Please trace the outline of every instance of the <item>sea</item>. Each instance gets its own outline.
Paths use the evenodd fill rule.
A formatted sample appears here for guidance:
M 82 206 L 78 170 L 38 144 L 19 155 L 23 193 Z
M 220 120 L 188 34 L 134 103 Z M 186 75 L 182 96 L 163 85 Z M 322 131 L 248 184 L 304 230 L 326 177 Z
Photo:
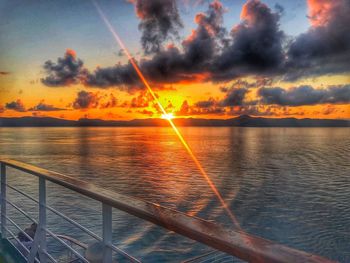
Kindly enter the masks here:
M 24 162 L 64 174 L 128 196 L 159 204 L 222 225 L 227 229 L 241 229 L 249 233 L 293 248 L 341 262 L 350 262 L 350 128 L 251 128 L 229 127 L 180 127 L 180 131 L 238 223 L 233 222 L 216 195 L 173 130 L 166 127 L 116 127 L 110 128 L 98 127 L 62 128 L 0 128 L 0 158 L 8 158 Z M 182 262 L 213 251 L 211 248 L 118 210 L 113 209 L 113 244 L 143 262 Z M 101 204 L 86 197 L 52 183 L 47 183 L 47 204 L 99 235 L 102 231 Z M 87 244 L 94 242 L 92 238 L 65 220 L 48 211 L 48 228 L 56 234 L 67 235 Z M 38 181 L 36 177 L 8 168 L 8 184 L 38 199 Z M 38 218 L 38 208 L 35 203 L 8 188 L 8 198 L 34 218 Z M 60 262 L 64 262 L 67 250 L 52 238 L 48 238 L 48 249 Z M 32 223 L 9 206 L 9 214 L 23 229 Z M 241 262 L 236 259 L 226 257 L 220 261 L 219 256 L 215 262 Z M 119 262 L 128 262 L 117 255 Z M 13 233 L 19 232 L 12 226 Z

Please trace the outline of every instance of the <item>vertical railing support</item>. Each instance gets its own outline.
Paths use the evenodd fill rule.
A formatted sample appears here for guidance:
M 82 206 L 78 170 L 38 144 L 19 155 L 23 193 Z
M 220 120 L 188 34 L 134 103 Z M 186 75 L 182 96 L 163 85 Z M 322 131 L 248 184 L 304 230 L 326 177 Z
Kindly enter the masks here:
M 102 210 L 103 230 L 103 238 L 104 248 L 103 259 L 103 263 L 111 263 L 112 261 L 112 250 L 110 246 L 108 246 L 112 244 L 112 207 L 108 205 L 104 204 L 102 204 Z
M 42 263 L 46 263 L 47 261 L 46 250 L 47 252 L 46 237 L 46 181 L 43 177 L 39 177 L 39 225 L 38 227 L 40 232 L 38 233 L 40 234 L 39 249 L 40 262 Z
M 7 236 L 6 225 L 7 222 L 6 217 L 6 175 L 6 165 L 3 163 L 1 163 L 1 235 L 4 240 Z
M 30 253 L 27 259 L 27 263 L 34 263 L 37 256 L 38 253 L 39 255 L 40 263 L 47 263 L 47 257 L 46 252 L 47 254 L 46 243 L 46 182 L 45 178 L 39 177 L 39 222 L 34 238 L 33 243 L 31 247 Z

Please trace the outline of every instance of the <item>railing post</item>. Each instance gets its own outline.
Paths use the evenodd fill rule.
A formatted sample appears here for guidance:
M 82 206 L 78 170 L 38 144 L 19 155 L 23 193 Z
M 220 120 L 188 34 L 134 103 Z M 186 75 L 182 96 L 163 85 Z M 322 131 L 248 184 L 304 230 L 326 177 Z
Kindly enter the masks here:
M 112 244 L 112 207 L 103 203 L 102 206 L 102 210 L 103 230 L 103 238 L 104 248 L 103 259 L 103 263 L 111 263 L 112 261 L 112 250 L 110 246 L 108 245 Z
M 6 216 L 6 165 L 3 163 L 1 163 L 1 235 L 3 239 L 7 238 L 6 223 L 7 223 Z
M 47 261 L 47 257 L 45 253 L 47 252 L 46 239 L 46 181 L 43 177 L 39 177 L 39 225 L 38 227 L 40 232 L 38 233 L 40 234 L 39 247 L 40 262 L 42 263 L 46 263 Z

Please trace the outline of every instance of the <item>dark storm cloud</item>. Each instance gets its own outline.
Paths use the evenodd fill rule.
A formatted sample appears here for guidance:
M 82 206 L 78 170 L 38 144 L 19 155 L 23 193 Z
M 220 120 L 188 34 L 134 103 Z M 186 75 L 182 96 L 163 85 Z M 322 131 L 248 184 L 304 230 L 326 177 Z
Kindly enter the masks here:
M 76 58 L 75 52 L 73 50 L 67 49 L 64 57 L 58 58 L 56 64 L 50 60 L 46 61 L 43 67 L 47 75 L 46 77 L 41 79 L 42 83 L 48 86 L 64 86 L 72 84 L 79 82 L 83 72 L 83 61 Z
M 82 91 L 78 92 L 77 96 L 72 105 L 74 109 L 81 109 L 96 108 L 98 107 L 100 98 L 97 93 L 89 92 L 85 91 Z
M 176 115 L 180 116 L 197 115 L 201 115 L 220 114 L 224 114 L 226 109 L 217 105 L 217 101 L 212 98 L 207 101 L 200 101 L 196 103 L 193 105 L 189 105 L 188 101 L 187 100 L 183 101 L 179 111 L 176 112 Z
M 241 14 L 241 22 L 234 27 L 229 35 L 223 25 L 223 16 L 225 9 L 219 1 L 215 0 L 209 4 L 207 11 L 196 15 L 195 19 L 196 27 L 178 46 L 172 45 L 162 48 L 151 57 L 143 59 L 137 62 L 146 79 L 156 88 L 161 89 L 163 84 L 170 83 L 187 83 L 211 81 L 216 82 L 225 82 L 247 76 L 252 76 L 268 82 L 275 77 L 293 80 L 314 75 L 322 75 L 350 71 L 350 15 L 349 0 L 309 0 L 310 18 L 312 25 L 308 31 L 289 41 L 280 29 L 280 16 L 283 12 L 281 6 L 276 6 L 274 11 L 259 0 L 248 0 L 243 7 Z M 145 89 L 131 64 L 118 64 L 112 67 L 98 68 L 94 71 L 89 71 L 83 67 L 83 63 L 73 55 L 69 53 L 55 63 L 48 61 L 44 67 L 48 76 L 41 81 L 48 86 L 67 85 L 80 82 L 87 86 L 103 88 L 116 87 L 121 90 L 131 93 Z M 153 31 L 157 50 L 168 34 L 172 34 L 174 26 L 170 21 L 169 31 L 158 30 L 163 22 L 178 17 L 177 9 L 172 1 L 164 0 L 147 1 L 135 0 L 134 3 L 142 24 L 150 23 L 150 28 L 141 29 L 149 35 Z M 167 10 L 164 14 L 154 18 L 153 14 L 158 14 L 159 10 Z M 149 52 L 154 47 L 151 40 L 147 40 Z M 239 88 L 253 88 L 244 86 Z
M 194 105 L 189 105 L 187 101 L 184 101 L 179 112 L 178 113 L 183 115 L 198 114 L 222 114 L 227 112 L 226 108 L 235 108 L 236 112 L 242 106 L 251 108 L 251 106 L 245 105 L 245 100 L 246 94 L 250 91 L 246 88 L 239 87 L 239 84 L 235 84 L 228 88 L 221 86 L 220 90 L 225 93 L 225 97 L 221 100 L 212 98 L 212 97 L 207 100 L 199 101 L 193 104 Z M 233 109 L 228 110 L 232 113 Z
M 260 102 L 264 104 L 274 104 L 284 106 L 301 106 L 306 105 L 329 104 L 343 104 L 350 103 L 350 85 L 344 85 L 342 86 L 331 86 L 324 89 L 316 89 L 310 86 L 304 86 L 294 87 L 288 90 L 283 89 L 278 87 L 270 88 L 261 88 L 258 90 L 258 94 L 261 98 Z
M 246 94 L 250 91 L 246 88 L 238 88 L 234 86 L 230 87 L 232 88 L 220 87 L 221 91 L 226 93 L 224 98 L 221 100 L 210 98 L 207 100 L 199 101 L 194 104 L 195 107 L 200 108 L 211 108 L 230 107 L 241 106 L 245 104 L 244 100 L 245 102 Z
M 17 101 L 13 101 L 5 104 L 5 108 L 11 110 L 17 111 L 20 112 L 24 112 L 26 111 L 25 107 L 23 103 L 20 99 L 15 100 Z
M 246 99 L 249 92 L 249 88 L 241 87 L 237 83 L 229 88 L 222 87 L 221 91 L 226 93 L 223 99 L 219 99 L 209 98 L 208 100 L 198 101 L 191 105 L 185 100 L 176 115 L 183 115 L 219 114 L 236 115 L 272 116 L 278 112 L 282 115 L 302 115 L 302 111 L 300 112 L 295 111 L 291 112 L 289 107 L 313 105 L 324 104 L 328 104 L 328 112 L 334 104 L 345 104 L 350 103 L 350 85 L 329 86 L 323 89 L 317 89 L 310 86 L 302 86 L 294 87 L 288 90 L 277 87 L 267 88 L 260 88 L 257 92 L 257 99 L 253 100 Z
M 184 50 L 183 59 L 188 69 L 196 69 L 202 72 L 209 72 L 210 70 L 213 58 L 217 55 L 220 45 L 224 41 L 224 37 L 226 32 L 225 28 L 222 26 L 223 20 L 224 9 L 222 5 L 219 1 L 215 1 L 209 4 L 209 7 L 206 13 L 200 13 L 196 15 L 195 20 L 197 27 L 188 38 L 183 41 L 183 48 Z
M 249 0 L 243 7 L 241 15 L 242 22 L 231 30 L 231 43 L 223 50 L 221 55 L 217 57 L 214 64 L 215 74 L 214 79 L 221 80 L 229 80 L 247 74 L 267 74 L 278 71 L 283 63 L 283 49 L 282 45 L 284 37 L 283 33 L 279 28 L 279 13 L 273 13 L 269 7 L 257 0 Z
M 231 106 L 240 106 L 244 104 L 244 100 L 247 93 L 248 93 L 248 89 L 244 88 L 231 88 L 233 89 L 229 89 L 226 94 L 225 97 L 219 104 L 224 107 Z
M 146 78 L 151 82 L 161 83 L 194 82 L 230 80 L 243 75 L 268 73 L 279 69 L 282 57 L 282 49 L 281 44 L 283 37 L 278 25 L 279 15 L 271 11 L 267 6 L 256 0 L 250 0 L 244 5 L 242 13 L 242 22 L 233 29 L 231 36 L 227 35 L 226 30 L 223 26 L 223 16 L 225 9 L 219 1 L 216 0 L 209 4 L 208 10 L 204 13 L 198 13 L 195 18 L 197 27 L 182 43 L 182 49 L 171 45 L 155 54 L 152 58 L 140 60 L 139 65 Z M 87 86 L 104 87 L 118 86 L 128 91 L 143 88 L 135 71 L 130 64 L 120 65 L 106 68 L 99 68 L 90 74 L 80 66 L 68 80 L 74 80 L 82 78 Z M 65 81 L 56 81 L 60 83 Z
M 146 78 L 152 82 L 170 83 L 184 81 L 193 82 L 197 78 L 203 79 L 202 74 L 210 70 L 211 61 L 218 50 L 220 42 L 226 30 L 221 26 L 223 18 L 224 8 L 217 0 L 210 4 L 207 12 L 198 14 L 196 18 L 197 27 L 187 39 L 182 42 L 183 51 L 176 47 L 171 45 L 157 53 L 150 59 L 145 59 L 140 62 L 139 65 Z M 138 77 L 130 63 L 123 65 L 117 65 L 113 67 L 105 68 L 99 68 L 93 73 L 88 75 L 86 82 L 87 86 L 105 87 L 125 85 L 127 89 L 143 89 Z
M 191 82 L 195 81 L 198 77 L 203 81 L 204 74 L 209 72 L 212 59 L 218 51 L 219 45 L 225 33 L 225 30 L 222 25 L 224 9 L 219 1 L 215 1 L 210 4 L 206 13 L 200 13 L 196 15 L 195 21 L 197 24 L 197 28 L 192 31 L 191 35 L 182 42 L 183 51 L 180 51 L 177 47 L 171 46 L 155 55 L 151 60 L 144 60 L 141 64 L 142 69 L 150 79 L 162 82 L 172 82 L 187 81 Z
M 303 76 L 350 72 L 350 0 L 309 0 L 308 3 L 310 12 L 309 17 L 312 25 L 308 31 L 298 36 L 292 43 L 288 51 L 288 65 L 286 78 L 289 80 L 295 80 Z
M 209 4 L 208 10 L 204 13 L 198 13 L 195 18 L 197 26 L 192 32 L 182 43 L 182 49 L 172 46 L 155 54 L 151 59 L 143 60 L 140 64 L 142 70 L 148 78 L 153 81 L 166 82 L 174 82 L 187 81 L 194 82 L 197 78 L 203 81 L 215 80 L 213 81 L 229 80 L 247 74 L 256 74 L 279 71 L 283 60 L 283 52 L 282 47 L 283 33 L 279 29 L 279 15 L 273 12 L 265 5 L 258 1 L 250 0 L 244 7 L 242 14 L 242 22 L 233 29 L 230 37 L 226 35 L 226 30 L 223 26 L 223 16 L 225 9 L 219 1 L 214 1 Z
M 52 105 L 47 104 L 43 101 L 40 102 L 35 106 L 29 109 L 28 111 L 59 111 L 64 110 L 66 109 L 59 108 Z
M 134 3 L 135 7 L 136 13 L 140 20 L 139 28 L 142 32 L 141 43 L 144 49 L 145 53 L 159 52 L 163 43 L 166 40 L 171 36 L 178 37 L 178 30 L 183 26 L 180 18 L 177 6 L 176 0 L 131 0 L 130 2 Z
M 199 108 L 209 108 L 214 106 L 218 104 L 217 103 L 215 99 L 213 98 L 209 98 L 208 100 L 200 101 L 196 102 L 194 105 Z
M 135 88 L 135 86 L 140 86 L 139 78 L 136 73 L 132 65 L 129 63 L 124 65 L 118 64 L 114 66 L 105 68 L 98 68 L 92 73 L 87 73 L 85 83 L 88 86 L 92 86 L 104 88 L 108 88 L 112 86 L 120 86 L 121 89 L 126 88 L 124 89 L 131 90 Z

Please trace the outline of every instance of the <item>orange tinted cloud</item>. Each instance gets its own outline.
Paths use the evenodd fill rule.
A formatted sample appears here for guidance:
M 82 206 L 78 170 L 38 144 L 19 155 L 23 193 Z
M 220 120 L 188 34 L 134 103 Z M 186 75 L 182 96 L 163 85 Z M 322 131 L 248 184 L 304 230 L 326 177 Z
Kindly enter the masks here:
M 338 8 L 339 6 L 343 4 L 344 0 L 308 0 L 309 16 L 312 26 L 323 26 L 327 25 L 334 15 L 334 10 Z
M 187 84 L 202 83 L 207 81 L 210 79 L 211 75 L 209 72 L 202 72 L 204 73 L 190 74 L 183 74 L 182 77 L 182 79 L 177 83 L 181 84 Z
M 68 56 L 70 56 L 74 58 L 75 60 L 76 56 L 76 51 L 75 51 L 72 49 L 67 48 L 66 51 L 65 55 Z
M 259 20 L 259 18 L 257 15 L 257 14 L 256 10 L 252 10 L 255 9 L 257 5 L 259 8 L 260 9 L 265 8 L 263 9 L 268 9 L 268 7 L 264 4 L 262 3 L 258 0 L 249 0 L 248 2 L 243 5 L 242 10 L 240 16 L 241 20 L 245 20 L 250 24 L 256 24 L 257 20 Z

